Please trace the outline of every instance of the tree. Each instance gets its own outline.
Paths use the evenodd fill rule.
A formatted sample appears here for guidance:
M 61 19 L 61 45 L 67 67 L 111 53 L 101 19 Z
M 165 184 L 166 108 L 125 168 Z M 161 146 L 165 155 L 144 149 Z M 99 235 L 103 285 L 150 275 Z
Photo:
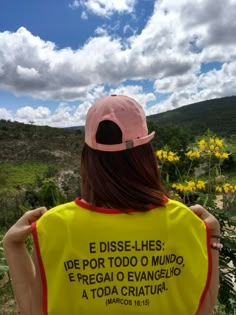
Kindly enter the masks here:
M 155 149 L 158 149 L 163 147 L 167 145 L 167 146 L 171 147 L 171 149 L 179 152 L 180 154 L 185 151 L 189 143 L 190 143 L 195 139 L 189 130 L 189 129 L 172 124 L 164 125 L 159 125 L 156 123 L 152 121 L 148 121 L 148 127 L 149 131 L 154 131 L 157 133 L 152 141 L 152 143 Z
M 47 207 L 47 208 L 51 208 L 65 202 L 65 197 L 63 193 L 60 189 L 56 184 L 54 180 L 50 178 L 43 180 L 43 184 L 42 186 L 37 193 L 40 204 L 41 204 Z

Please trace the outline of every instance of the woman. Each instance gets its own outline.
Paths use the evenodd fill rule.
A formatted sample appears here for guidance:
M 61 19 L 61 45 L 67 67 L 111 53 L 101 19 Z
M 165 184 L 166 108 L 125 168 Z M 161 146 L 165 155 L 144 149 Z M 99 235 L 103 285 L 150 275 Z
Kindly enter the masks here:
M 199 205 L 192 207 L 192 211 L 182 204 L 168 198 L 162 186 L 154 152 L 149 142 L 154 137 L 154 133 L 148 134 L 145 115 L 141 106 L 134 100 L 125 96 L 111 95 L 98 100 L 90 109 L 86 117 L 85 142 L 81 158 L 82 196 L 74 201 L 54 208 L 46 212 L 45 207 L 27 212 L 7 233 L 4 239 L 4 249 L 10 268 L 16 299 L 23 315 L 38 314 L 90 314 L 158 314 L 175 315 L 210 314 L 217 299 L 218 287 L 218 257 L 221 246 L 219 241 L 220 229 L 218 220 Z M 33 233 L 36 257 L 31 258 L 25 247 L 24 242 Z

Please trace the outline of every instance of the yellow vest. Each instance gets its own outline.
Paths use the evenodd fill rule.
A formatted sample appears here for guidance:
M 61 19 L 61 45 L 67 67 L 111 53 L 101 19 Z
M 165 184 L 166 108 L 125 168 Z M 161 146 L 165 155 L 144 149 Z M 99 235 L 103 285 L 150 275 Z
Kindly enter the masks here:
M 44 314 L 53 315 L 102 315 L 106 314 L 119 315 L 127 314 L 174 315 L 194 315 L 202 303 L 209 286 L 211 274 L 211 262 L 208 227 L 184 205 L 176 201 L 168 199 L 163 207 L 156 207 L 146 212 L 131 211 L 127 214 L 115 209 L 91 208 L 77 197 L 75 201 L 58 206 L 50 210 L 32 225 L 33 237 L 41 274 L 43 289 L 43 304 Z

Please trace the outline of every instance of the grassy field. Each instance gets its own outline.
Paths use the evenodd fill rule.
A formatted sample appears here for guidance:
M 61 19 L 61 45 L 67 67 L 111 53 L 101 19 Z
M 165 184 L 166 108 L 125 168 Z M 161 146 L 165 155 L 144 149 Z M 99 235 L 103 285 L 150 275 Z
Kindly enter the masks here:
M 34 184 L 38 176 L 45 174 L 47 171 L 49 166 L 48 165 L 44 163 L 34 162 L 27 162 L 16 164 L 11 163 L 7 162 L 2 162 L 4 163 L 0 163 L 0 191 L 4 191 L 5 190 L 9 191 L 13 188 L 21 187 L 27 185 Z

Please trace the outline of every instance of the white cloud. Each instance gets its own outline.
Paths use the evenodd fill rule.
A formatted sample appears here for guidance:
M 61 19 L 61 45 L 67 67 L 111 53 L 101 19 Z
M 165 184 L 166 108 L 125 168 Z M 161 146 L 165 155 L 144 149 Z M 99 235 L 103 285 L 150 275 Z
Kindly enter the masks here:
M 56 114 L 51 115 L 50 120 L 51 124 L 52 124 L 55 126 L 71 126 L 72 123 L 73 125 L 73 113 L 72 115 L 73 108 L 67 104 L 65 103 L 61 103 L 58 107 L 55 113 Z
M 84 10 L 81 14 L 81 18 L 84 20 L 87 20 L 88 19 L 88 15 Z
M 38 108 L 33 108 L 30 106 L 26 106 L 21 108 L 16 111 L 15 119 L 22 122 L 28 122 L 32 121 L 36 122 L 37 121 L 40 125 L 40 121 L 42 121 L 48 118 L 50 114 L 51 113 L 49 108 L 41 106 L 37 107 Z
M 111 89 L 109 94 L 126 95 L 127 95 L 132 98 L 133 98 L 143 106 L 145 110 L 146 110 L 148 102 L 155 100 L 156 98 L 155 94 L 151 93 L 145 93 L 142 86 L 140 85 L 130 85 L 122 86 L 123 85 L 116 87 L 118 88 Z
M 114 13 L 131 13 L 133 12 L 136 0 L 108 0 L 110 1 L 104 0 L 74 0 L 69 6 L 70 8 L 75 9 L 81 7 L 82 7 L 87 10 L 87 12 L 100 16 L 102 16 L 106 18 L 110 18 Z
M 36 108 L 34 108 L 30 106 L 25 106 L 18 109 L 14 115 L 12 115 L 11 120 L 14 120 L 26 123 L 30 123 L 32 122 L 37 125 L 48 125 L 56 127 L 61 127 L 74 126 L 74 120 L 73 115 L 75 108 L 71 106 L 66 103 L 60 103 L 54 113 L 53 114 L 49 108 L 44 106 L 40 106 Z
M 93 103 L 94 102 L 84 101 L 83 103 L 78 106 L 74 114 L 74 122 L 73 126 L 81 126 L 85 125 L 85 121 L 87 112 L 89 108 L 90 108 Z
M 39 78 L 39 74 L 38 71 L 33 68 L 26 68 L 19 65 L 18 65 L 16 69 L 16 73 L 19 75 L 20 79 L 27 80 L 31 80 Z
M 51 111 L 48 107 L 44 107 L 40 106 L 36 108 L 29 106 L 25 106 L 18 109 L 16 113 L 12 113 L 5 108 L 0 108 L 0 119 L 3 119 L 22 122 L 25 123 L 33 123 L 37 125 L 48 125 L 56 127 L 64 127 L 77 126 L 84 125 L 87 111 L 91 104 L 88 100 L 76 106 L 72 106 L 66 103 L 60 103 L 56 109 L 55 112 L 51 112 Z
M 69 4 L 69 7 L 72 9 L 78 9 L 76 8 L 80 7 L 80 1 L 76 0 L 73 1 L 73 2 Z
M 236 87 L 235 74 L 236 76 L 236 61 L 230 63 L 224 63 L 220 70 L 213 69 L 213 70 L 189 78 L 189 83 L 184 87 L 180 89 L 177 86 L 179 78 L 178 77 L 166 80 L 157 80 L 155 83 L 155 87 L 158 92 L 167 93 L 171 91 L 173 93 L 164 101 L 156 104 L 151 107 L 147 110 L 147 114 L 152 114 L 174 109 L 182 106 L 210 99 L 219 98 L 225 96 L 230 96 L 235 95 Z
M 12 111 L 10 111 L 5 108 L 0 108 L 0 119 L 9 120 L 13 120 L 13 116 L 11 112 Z
M 165 78 L 156 80 L 154 83 L 154 89 L 157 91 L 155 92 L 166 93 L 172 93 L 175 91 L 181 91 L 194 85 L 195 86 L 197 82 L 197 76 L 194 74 L 193 74 L 190 73 L 183 76 L 182 75 L 178 76 L 170 77 Z
M 7 32 L 0 32 L 0 89 L 10 91 L 17 95 L 25 95 L 46 100 L 93 102 L 95 93 L 105 93 L 109 86 L 118 86 L 116 90 L 129 95 L 135 94 L 141 103 L 143 95 L 143 105 L 155 100 L 155 94 L 139 90 L 142 82 L 135 87 L 126 88 L 128 80 L 149 80 L 153 85 L 158 100 L 158 93 L 170 93 L 169 99 L 152 107 L 150 111 L 173 108 L 192 102 L 214 97 L 235 94 L 235 82 L 236 44 L 234 40 L 236 27 L 236 0 L 214 1 L 216 0 L 197 0 L 193 2 L 188 0 L 158 0 L 155 5 L 154 12 L 141 32 L 132 34 L 128 39 L 114 36 L 108 26 L 99 26 L 95 32 L 95 37 L 91 37 L 80 49 L 74 50 L 70 48 L 58 49 L 55 44 L 33 35 L 26 29 L 22 27 L 15 33 Z M 115 12 L 123 12 L 130 13 L 134 11 L 135 1 L 101 1 L 72 1 L 71 6 L 77 7 L 81 6 L 82 12 L 102 15 L 106 13 L 108 17 Z M 219 61 L 223 64 L 222 69 L 209 71 L 206 75 L 200 73 L 201 63 Z M 123 29 L 126 34 L 130 27 L 126 25 Z
M 107 29 L 104 27 L 99 26 L 99 27 L 96 28 L 94 33 L 97 35 L 102 36 L 107 36 L 108 34 Z
M 92 88 L 78 105 L 71 105 L 70 103 L 64 102 L 59 103 L 59 105 L 53 113 L 47 106 L 39 106 L 35 108 L 29 106 L 25 106 L 18 109 L 16 113 L 12 113 L 5 108 L 0 108 L 0 119 L 7 119 L 14 120 L 26 123 L 30 123 L 32 122 L 37 125 L 48 125 L 56 127 L 60 127 L 81 126 L 85 124 L 86 115 L 88 110 L 95 101 L 105 95 L 116 94 L 128 95 L 132 97 L 138 101 L 144 108 L 144 110 L 147 110 L 147 106 L 149 102 L 157 99 L 153 93 L 145 93 L 142 86 L 136 85 L 125 85 L 127 86 L 120 85 L 116 88 L 113 88 L 108 91 L 105 90 L 103 85 L 99 85 Z
M 131 36 L 135 36 L 135 35 L 137 31 L 137 30 L 133 28 L 128 24 L 126 24 L 123 28 L 123 32 L 125 35 L 129 34 Z
M 235 79 L 236 73 L 236 61 L 229 63 L 225 63 L 220 70 L 216 71 L 215 69 L 199 76 L 198 85 L 199 89 L 202 89 L 199 93 L 204 99 L 223 96 L 228 96 L 235 95 L 236 87 L 236 83 Z M 196 96 L 193 97 L 196 98 Z

